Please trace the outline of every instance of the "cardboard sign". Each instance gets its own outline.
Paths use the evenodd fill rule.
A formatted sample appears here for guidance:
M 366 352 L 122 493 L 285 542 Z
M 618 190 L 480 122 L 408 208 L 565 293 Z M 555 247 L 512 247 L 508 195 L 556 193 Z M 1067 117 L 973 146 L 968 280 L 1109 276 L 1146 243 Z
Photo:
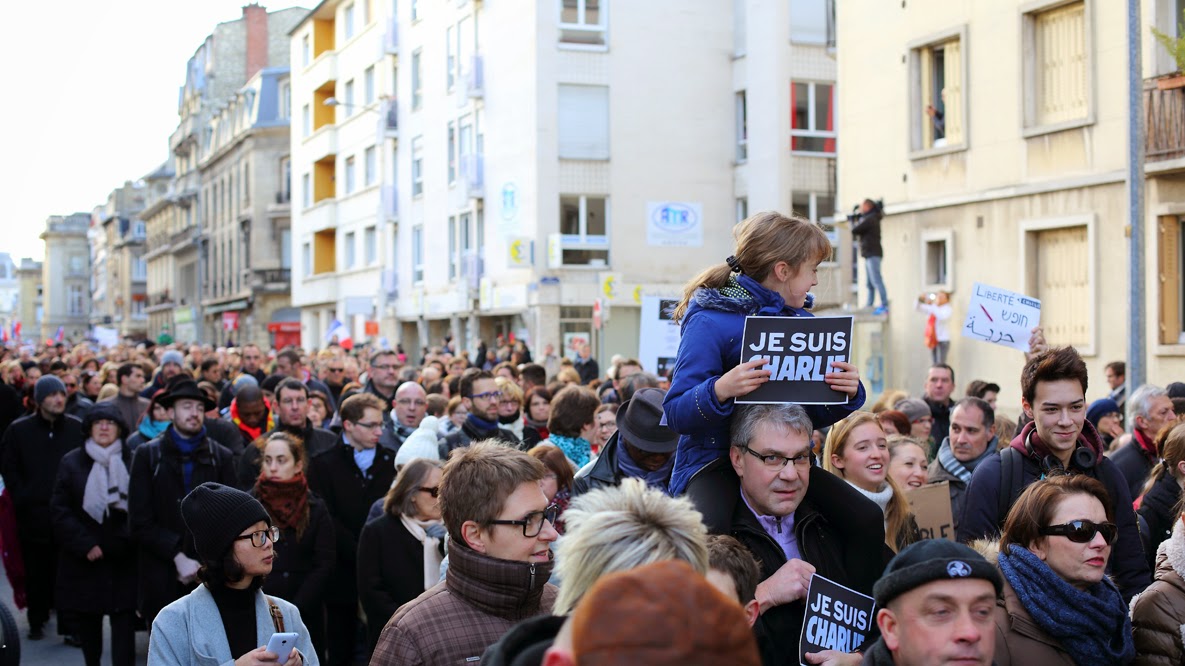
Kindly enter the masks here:
M 1024 295 L 977 282 L 973 286 L 972 296 L 968 307 L 967 316 L 963 329 L 963 336 L 1016 349 L 1026 353 L 1030 351 L 1029 344 L 1031 329 L 1039 325 L 1041 304 L 1039 300 Z
M 645 369 L 661 377 L 669 379 L 677 356 L 681 335 L 680 325 L 673 321 L 671 312 L 678 303 L 678 299 L 665 299 L 658 296 L 643 296 L 641 302 L 641 314 L 638 357 Z
M 806 599 L 806 606 L 799 650 L 800 664 L 806 664 L 805 656 L 806 652 L 819 652 L 825 650 L 835 650 L 847 654 L 857 649 L 871 632 L 875 622 L 875 601 L 870 597 L 839 584 L 815 573 L 811 578 Z
M 846 404 L 849 398 L 845 393 L 831 389 L 824 380 L 824 375 L 831 370 L 832 361 L 850 361 L 853 317 L 803 317 L 747 316 L 742 339 L 742 363 L 761 358 L 769 359 L 764 368 L 771 371 L 771 379 L 750 393 L 735 400 L 737 404 L 795 403 L 800 404 Z
M 911 504 L 911 508 L 923 539 L 942 539 L 955 540 L 955 530 L 953 525 L 952 512 L 949 490 L 949 482 L 929 484 L 909 491 L 905 494 Z

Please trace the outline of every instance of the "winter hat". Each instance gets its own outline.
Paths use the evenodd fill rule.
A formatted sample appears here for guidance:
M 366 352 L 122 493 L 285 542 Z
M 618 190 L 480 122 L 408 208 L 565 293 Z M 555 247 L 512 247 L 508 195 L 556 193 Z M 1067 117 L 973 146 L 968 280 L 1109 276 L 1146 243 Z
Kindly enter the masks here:
M 176 350 L 169 350 L 164 353 L 161 358 L 161 366 L 163 366 L 172 363 L 184 368 L 184 357 L 180 351 Z
M 236 377 L 232 383 L 233 391 L 237 391 L 246 385 L 254 385 L 258 386 L 259 382 L 253 375 L 247 373 L 243 373 Z
M 934 581 L 964 578 L 975 578 L 988 581 L 994 586 L 997 596 L 1002 593 L 1003 583 L 998 569 L 977 552 L 966 545 L 944 539 L 931 539 L 917 542 L 905 548 L 891 560 L 882 577 L 874 584 L 873 593 L 877 607 L 882 608 L 902 594 Z
M 122 415 L 116 407 L 114 402 L 101 402 L 95 404 L 84 416 L 82 422 L 82 431 L 85 437 L 90 437 L 93 424 L 100 420 L 108 420 L 115 423 L 119 432 L 119 438 L 125 441 L 129 433 L 128 425 L 124 421 Z
M 689 666 L 727 664 L 756 666 L 761 663 L 753 634 L 739 605 L 719 592 L 684 561 L 667 560 L 607 575 L 597 581 L 576 607 L 571 620 L 574 655 L 581 666 L 603 666 L 640 664 Z
M 280 375 L 273 374 L 266 377 L 260 385 L 261 390 L 269 392 L 274 394 L 279 386 L 287 377 Z
M 1092 402 L 1088 408 L 1086 417 L 1097 429 L 1100 419 L 1110 414 L 1118 414 L 1122 415 L 1122 410 L 1114 400 L 1108 398 L 1104 398 Z
M 271 524 L 271 520 L 261 503 L 246 492 L 214 482 L 206 482 L 193 489 L 181 502 L 182 517 L 193 538 L 195 548 L 201 561 L 210 562 L 223 557 L 243 530 L 260 521 Z
M 1185 397 L 1185 383 L 1179 382 L 1171 382 L 1166 388 L 1167 393 L 1169 398 L 1180 398 Z
M 66 394 L 66 388 L 63 382 L 56 376 L 51 374 L 47 374 L 39 378 L 36 383 L 34 389 L 34 400 L 38 405 L 54 393 L 60 392 Z
M 929 407 L 923 400 L 917 398 L 907 398 L 895 404 L 894 409 L 903 413 L 907 416 L 911 423 L 923 418 L 933 416 Z
M 422 420 L 420 426 L 408 436 L 398 450 L 395 460 L 395 466 L 401 466 L 417 458 L 440 460 L 437 432 L 439 421 L 438 417 L 426 416 Z

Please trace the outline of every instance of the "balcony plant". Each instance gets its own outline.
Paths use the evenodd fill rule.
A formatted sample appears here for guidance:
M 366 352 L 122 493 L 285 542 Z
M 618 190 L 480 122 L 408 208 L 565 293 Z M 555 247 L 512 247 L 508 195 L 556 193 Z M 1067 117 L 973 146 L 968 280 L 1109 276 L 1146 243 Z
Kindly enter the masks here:
M 1185 24 L 1178 24 L 1178 33 L 1182 37 L 1174 37 L 1159 31 L 1156 27 L 1152 27 L 1151 31 L 1156 39 L 1174 60 L 1177 68 L 1174 73 L 1157 78 L 1157 86 L 1159 90 L 1167 90 L 1185 87 Z

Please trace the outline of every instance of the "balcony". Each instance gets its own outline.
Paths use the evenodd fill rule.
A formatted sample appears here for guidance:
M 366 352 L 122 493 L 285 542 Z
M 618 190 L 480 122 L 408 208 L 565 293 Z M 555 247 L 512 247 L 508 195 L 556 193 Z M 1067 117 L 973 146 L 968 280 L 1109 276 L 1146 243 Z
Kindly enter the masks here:
M 328 82 L 336 81 L 337 75 L 337 54 L 333 51 L 325 51 L 318 56 L 309 66 L 305 72 L 303 85 L 312 89 L 316 89 Z
M 187 227 L 171 235 L 169 241 L 172 252 L 177 253 L 182 252 L 195 246 L 196 227 Z
M 155 312 L 167 310 L 172 308 L 174 304 L 169 291 L 165 291 L 148 294 L 145 312 Z
M 337 155 L 337 133 L 334 125 L 328 125 L 317 130 L 304 141 L 304 156 L 313 161 L 318 161 L 328 156 Z
M 383 100 L 380 111 L 382 118 L 382 126 L 384 134 L 389 137 L 397 136 L 398 128 L 398 106 L 396 100 L 393 99 Z
M 474 199 L 484 199 L 484 157 L 480 154 L 461 155 L 460 169 L 465 185 L 467 196 Z
M 465 73 L 465 81 L 466 93 L 469 98 L 476 99 L 480 99 L 484 97 L 484 60 L 482 55 L 478 54 L 474 54 L 471 58 L 468 69 Z
M 256 269 L 251 272 L 251 289 L 256 292 L 277 293 L 285 293 L 291 290 L 291 271 L 287 268 L 274 268 L 272 269 Z
M 1146 80 L 1144 93 L 1146 121 L 1146 162 L 1185 158 L 1185 88 L 1161 90 L 1156 87 L 1154 80 Z
M 396 221 L 398 218 L 398 193 L 396 185 L 392 184 L 384 184 L 381 189 L 380 206 L 380 217 L 388 221 Z
M 399 38 L 398 23 L 395 17 L 391 17 L 388 21 L 384 34 L 382 42 L 382 55 L 398 55 Z

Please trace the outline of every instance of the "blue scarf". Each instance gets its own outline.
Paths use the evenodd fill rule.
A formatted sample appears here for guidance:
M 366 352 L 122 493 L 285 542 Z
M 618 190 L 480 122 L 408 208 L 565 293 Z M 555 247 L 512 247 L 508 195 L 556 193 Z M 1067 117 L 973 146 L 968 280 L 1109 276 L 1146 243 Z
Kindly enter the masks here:
M 206 430 L 204 425 L 196 436 L 188 439 L 183 438 L 175 428 L 170 425 L 168 429 L 172 439 L 182 454 L 183 460 L 182 468 L 184 489 L 186 494 L 191 490 L 194 465 L 193 454 L 206 437 Z
M 476 430 L 483 432 L 497 431 L 499 429 L 499 425 L 497 421 L 488 421 L 478 416 L 471 412 L 467 417 L 467 419 Z
M 170 421 L 157 421 L 152 419 L 148 416 L 142 419 L 138 429 L 139 433 L 144 436 L 147 442 L 159 436 L 168 428 L 171 423 Z
M 937 453 L 937 459 L 942 468 L 956 477 L 965 484 L 969 484 L 975 469 L 981 462 L 997 452 L 997 438 L 993 437 L 988 443 L 983 453 L 977 458 L 963 463 L 954 457 L 949 438 L 944 439 Z
M 654 487 L 666 492 L 674 464 L 674 455 L 670 456 L 665 464 L 659 469 L 653 472 L 646 470 L 637 464 L 629 454 L 628 449 L 619 441 L 617 461 L 619 470 L 628 478 L 641 478 L 648 487 Z
M 1026 548 L 1011 545 L 1007 555 L 1002 549 L 998 558 L 999 568 L 1036 624 L 1057 641 L 1079 666 L 1091 666 L 1099 664 L 1127 664 L 1136 657 L 1128 608 L 1116 586 L 1106 577 L 1099 583 L 1084 591 L 1075 588 L 1061 578 L 1046 564 Z
M 570 461 L 579 469 L 589 462 L 591 455 L 591 444 L 585 439 L 578 437 L 568 437 L 551 433 L 549 439 L 551 443 L 559 447 Z

